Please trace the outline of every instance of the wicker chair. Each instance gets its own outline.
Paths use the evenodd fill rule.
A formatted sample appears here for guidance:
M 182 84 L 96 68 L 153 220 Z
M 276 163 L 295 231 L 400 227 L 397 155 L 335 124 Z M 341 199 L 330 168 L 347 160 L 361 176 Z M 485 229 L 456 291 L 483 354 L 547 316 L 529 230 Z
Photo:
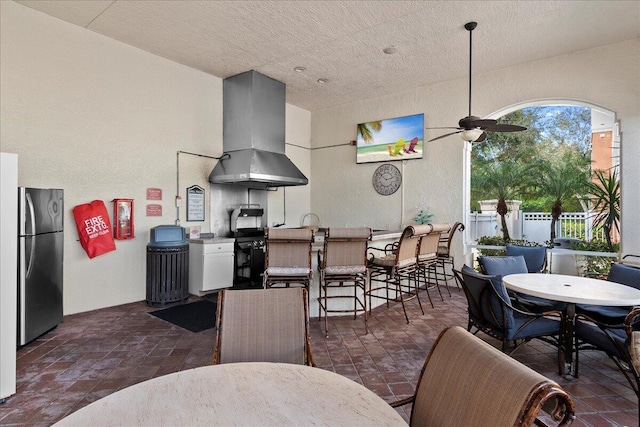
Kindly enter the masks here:
M 561 311 L 552 311 L 537 313 L 525 311 L 513 306 L 500 277 L 483 275 L 465 265 L 461 271 L 453 270 L 454 275 L 464 291 L 468 302 L 468 332 L 475 328 L 480 331 L 501 341 L 503 352 L 511 353 L 522 344 L 532 339 L 537 338 L 558 346 L 561 336 Z M 560 367 L 560 351 L 557 358 Z M 512 348 L 508 349 L 512 343 Z
M 217 334 L 214 352 L 213 364 L 244 362 L 274 362 L 300 364 L 315 366 L 311 350 L 309 338 L 308 296 L 305 288 L 278 289 L 224 290 L 218 295 L 217 324 Z
M 412 402 L 410 426 L 483 426 L 502 427 L 542 425 L 569 426 L 574 418 L 574 405 L 572 399 L 558 384 L 499 351 L 458 326 L 454 326 L 441 331 L 424 363 L 414 396 L 391 403 L 394 408 Z
M 451 245 L 456 232 L 457 231 L 463 232 L 465 228 L 463 224 L 459 222 L 456 222 L 447 233 L 443 233 L 441 237 L 437 253 L 438 257 L 438 261 L 434 268 L 435 276 L 435 280 L 438 281 L 442 279 L 446 283 L 448 280 L 454 278 L 453 273 L 447 273 L 446 267 L 448 264 L 452 270 L 454 267 L 454 258 L 451 254 Z
M 366 293 L 369 299 L 369 312 L 371 308 L 371 297 L 387 300 L 387 308 L 390 301 L 401 301 L 406 322 L 409 323 L 405 305 L 405 301 L 416 297 L 423 315 L 424 313 L 419 296 L 417 278 L 417 260 L 416 256 L 420 235 L 416 233 L 416 226 L 409 226 L 404 229 L 399 241 L 389 245 L 385 249 L 369 248 L 369 258 L 367 263 L 369 270 L 369 288 Z M 394 297 L 390 297 L 390 290 L 394 293 Z M 377 252 L 380 256 L 374 256 Z M 374 285 L 375 281 L 379 285 Z
M 418 267 L 418 280 L 423 283 L 429 299 L 432 309 L 434 306 L 428 290 L 436 288 L 443 302 L 443 297 L 440 288 L 440 284 L 435 273 L 435 269 L 438 261 L 438 257 L 437 252 L 442 234 L 447 232 L 451 228 L 449 224 L 427 224 L 429 225 L 416 226 L 416 233 L 421 235 L 418 247 L 417 259 Z M 418 227 L 426 227 L 424 232 Z
M 366 299 L 364 295 L 366 290 L 367 268 L 367 244 L 371 239 L 372 233 L 370 228 L 330 228 L 326 230 L 323 250 L 318 251 L 320 276 L 318 305 L 319 321 L 324 313 L 325 334 L 329 338 L 327 317 L 327 313 L 353 313 L 354 320 L 359 312 L 364 314 L 365 333 L 368 333 L 366 311 Z M 353 299 L 353 309 L 328 309 L 329 300 L 343 300 L 346 299 Z M 354 293 L 348 294 L 341 290 L 352 288 Z M 333 289 L 332 295 L 327 294 Z M 362 297 L 358 295 L 360 290 Z
M 265 235 L 265 270 L 263 278 L 264 288 L 270 288 L 281 284 L 289 288 L 292 284 L 304 286 L 308 292 L 312 278 L 311 253 L 314 234 L 311 229 L 293 229 L 267 228 Z

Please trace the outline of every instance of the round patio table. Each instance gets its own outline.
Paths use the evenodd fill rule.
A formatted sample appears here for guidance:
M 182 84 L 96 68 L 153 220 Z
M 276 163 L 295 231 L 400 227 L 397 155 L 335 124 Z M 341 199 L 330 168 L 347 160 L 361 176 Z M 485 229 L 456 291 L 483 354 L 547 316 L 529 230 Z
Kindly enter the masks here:
M 129 387 L 96 401 L 59 421 L 55 426 L 178 426 L 201 425 L 240 426 L 407 426 L 406 422 L 389 404 L 367 388 L 334 372 L 302 365 L 257 362 L 259 363 L 235 363 L 215 365 L 186 370 L 155 378 Z

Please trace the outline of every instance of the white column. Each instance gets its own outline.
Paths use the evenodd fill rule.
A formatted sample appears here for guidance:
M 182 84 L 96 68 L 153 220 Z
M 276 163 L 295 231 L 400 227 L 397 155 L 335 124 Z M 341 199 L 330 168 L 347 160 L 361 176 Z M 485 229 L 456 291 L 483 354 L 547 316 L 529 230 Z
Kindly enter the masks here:
M 16 357 L 17 297 L 17 278 L 18 216 L 18 155 L 9 153 L 0 153 L 0 251 L 1 255 L 0 260 L 0 402 L 16 393 Z

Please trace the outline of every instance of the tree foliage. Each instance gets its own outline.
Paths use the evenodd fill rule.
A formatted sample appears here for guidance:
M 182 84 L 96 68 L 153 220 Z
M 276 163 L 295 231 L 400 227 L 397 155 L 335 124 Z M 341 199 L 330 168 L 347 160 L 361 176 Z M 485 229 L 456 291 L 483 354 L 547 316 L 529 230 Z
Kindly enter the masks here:
M 589 191 L 592 195 L 593 209 L 596 212 L 593 224 L 594 227 L 602 227 L 604 231 L 605 236 L 609 250 L 613 251 L 614 247 L 612 240 L 612 233 L 619 233 L 620 211 L 620 187 L 617 168 L 615 168 L 609 173 L 608 171 L 596 170 L 594 174 L 596 181 L 589 184 Z
M 552 218 L 550 230 L 550 240 L 553 241 L 556 237 L 556 224 L 560 216 L 564 211 L 563 203 L 569 200 L 575 200 L 583 197 L 588 190 L 590 181 L 590 169 L 591 159 L 578 151 L 565 146 L 559 145 L 556 156 L 550 159 L 538 159 L 536 167 L 535 187 L 541 193 L 551 197 L 551 214 Z
M 500 118 L 499 123 L 518 124 L 527 127 L 526 131 L 510 133 L 489 132 L 485 142 L 475 145 L 472 154 L 471 209 L 478 210 L 478 200 L 495 198 L 493 190 L 474 183 L 474 178 L 483 173 L 478 170 L 485 169 L 493 162 L 502 162 L 515 163 L 515 159 L 527 168 L 541 171 L 540 165 L 547 164 L 556 168 L 554 159 L 569 157 L 576 159 L 582 164 L 581 157 L 590 158 L 591 151 L 591 112 L 590 108 L 576 107 L 543 106 L 527 108 L 515 111 Z M 523 201 L 521 208 L 526 211 L 551 211 L 557 199 L 556 195 L 543 192 L 533 181 L 527 185 L 519 185 L 520 193 L 513 196 Z M 574 194 L 562 200 L 563 209 L 574 211 L 583 211 L 580 201 Z M 567 151 L 573 153 L 573 157 L 566 155 Z
M 379 132 L 382 128 L 382 121 L 372 121 L 374 122 L 363 123 L 357 125 L 357 132 L 363 139 L 364 143 L 370 143 L 374 140 L 373 136 L 373 132 Z
M 471 191 L 471 209 L 477 209 L 479 200 L 498 198 L 497 213 L 501 215 L 504 241 L 509 239 L 504 217 L 507 207 L 505 200 L 518 199 L 523 201 L 521 208 L 526 211 L 546 211 L 552 213 L 551 240 L 555 239 L 555 226 L 562 212 L 568 209 L 572 211 L 583 211 L 581 200 L 588 191 L 590 182 L 591 136 L 591 112 L 590 108 L 561 106 L 544 106 L 527 108 L 515 111 L 502 117 L 500 123 L 518 124 L 527 127 L 525 131 L 509 133 L 489 132 L 485 142 L 475 145 L 472 152 Z

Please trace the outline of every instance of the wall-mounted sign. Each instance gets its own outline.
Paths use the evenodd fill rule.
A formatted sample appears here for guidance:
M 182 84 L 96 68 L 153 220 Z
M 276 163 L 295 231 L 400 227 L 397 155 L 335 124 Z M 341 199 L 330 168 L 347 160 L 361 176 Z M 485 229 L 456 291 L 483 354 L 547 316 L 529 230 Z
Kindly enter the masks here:
M 150 204 L 146 205 L 146 216 L 150 217 L 161 216 L 162 216 L 162 205 L 160 204 Z
M 147 188 L 146 193 L 146 199 L 149 200 L 162 200 L 162 189 L 158 188 Z
M 205 219 L 204 189 L 201 186 L 194 185 L 187 188 L 187 221 L 204 221 Z

